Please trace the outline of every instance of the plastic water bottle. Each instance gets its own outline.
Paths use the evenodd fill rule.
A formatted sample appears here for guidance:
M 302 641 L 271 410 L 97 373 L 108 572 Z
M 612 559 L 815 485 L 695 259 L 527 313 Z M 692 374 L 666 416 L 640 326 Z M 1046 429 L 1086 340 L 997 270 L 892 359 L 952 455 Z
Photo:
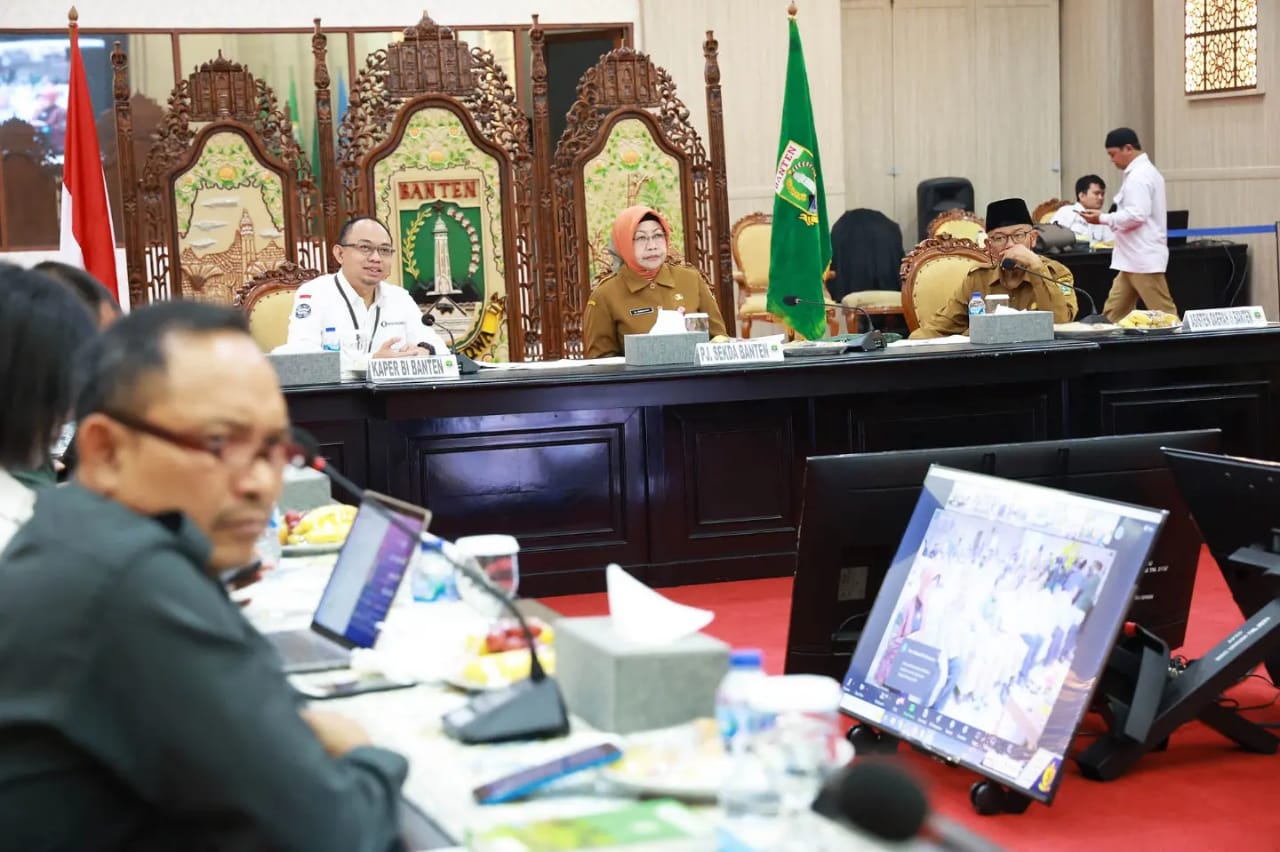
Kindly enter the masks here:
M 335 327 L 326 327 L 322 334 L 322 349 L 325 351 L 340 351 L 341 344 Z
M 283 520 L 278 506 L 273 508 L 270 521 L 258 539 L 255 549 L 258 557 L 266 565 L 275 565 L 279 563 L 282 557 L 282 545 L 280 539 L 280 528 Z
M 428 541 L 420 541 L 418 552 L 411 567 L 410 582 L 413 599 L 420 602 L 449 601 L 458 599 L 458 592 L 452 563 L 435 547 Z
M 985 301 L 980 292 L 974 292 L 971 297 L 968 304 L 968 313 L 970 316 L 981 315 L 986 313 Z
M 716 695 L 716 719 L 726 750 L 731 751 L 739 734 L 749 734 L 751 729 L 751 711 L 748 696 L 753 685 L 765 676 L 762 667 L 762 652 L 758 649 L 737 649 L 730 653 L 730 668 L 718 688 Z
M 729 669 L 716 694 L 716 717 L 728 756 L 728 765 L 718 793 L 718 801 L 723 817 L 719 828 L 718 849 L 750 850 L 774 848 L 779 825 L 780 796 L 768 770 L 752 743 L 756 731 L 749 696 L 754 685 L 764 680 L 761 651 L 757 649 L 742 649 L 731 652 Z

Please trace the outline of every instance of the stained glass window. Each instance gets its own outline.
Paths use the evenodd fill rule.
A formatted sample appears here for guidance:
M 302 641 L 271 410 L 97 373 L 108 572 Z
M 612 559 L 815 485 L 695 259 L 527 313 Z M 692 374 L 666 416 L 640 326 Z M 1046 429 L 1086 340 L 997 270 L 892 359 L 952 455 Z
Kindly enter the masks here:
M 1257 60 L 1257 0 L 1185 0 L 1185 93 L 1192 94 L 1235 91 L 1256 88 L 1258 83 Z

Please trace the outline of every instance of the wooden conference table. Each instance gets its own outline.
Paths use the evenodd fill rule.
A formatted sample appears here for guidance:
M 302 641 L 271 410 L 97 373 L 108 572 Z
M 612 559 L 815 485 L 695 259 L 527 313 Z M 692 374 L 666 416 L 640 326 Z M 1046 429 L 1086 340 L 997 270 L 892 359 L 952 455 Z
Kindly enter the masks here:
M 616 561 L 653 586 L 792 574 L 805 459 L 811 455 L 908 449 L 1213 427 L 1223 429 L 1226 452 L 1279 459 L 1280 327 L 1256 330 L 977 347 L 966 342 L 732 367 L 630 368 L 620 364 L 483 372 L 449 382 L 381 387 L 353 384 L 292 388 L 285 391 L 293 421 L 316 434 L 331 462 L 364 486 L 432 508 L 434 531 L 446 537 L 489 532 L 514 534 L 521 541 L 521 594 L 534 597 L 603 590 L 603 566 Z

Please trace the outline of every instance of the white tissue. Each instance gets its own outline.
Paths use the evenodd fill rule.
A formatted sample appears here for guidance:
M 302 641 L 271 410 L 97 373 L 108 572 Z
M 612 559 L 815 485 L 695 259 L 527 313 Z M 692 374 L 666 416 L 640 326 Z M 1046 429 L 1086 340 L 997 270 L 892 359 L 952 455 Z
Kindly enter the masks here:
M 607 594 L 612 624 L 617 633 L 629 642 L 645 645 L 667 644 L 688 635 L 696 633 L 712 622 L 714 612 L 677 603 L 664 597 L 637 580 L 616 564 L 609 564 L 606 570 Z
M 1022 311 L 1015 309 L 1003 304 L 1000 304 L 996 306 L 994 313 L 995 315 L 1008 314 L 1013 314 L 1024 313 Z
M 680 334 L 686 331 L 683 312 L 658 308 L 658 316 L 654 325 L 650 330 L 648 334 Z

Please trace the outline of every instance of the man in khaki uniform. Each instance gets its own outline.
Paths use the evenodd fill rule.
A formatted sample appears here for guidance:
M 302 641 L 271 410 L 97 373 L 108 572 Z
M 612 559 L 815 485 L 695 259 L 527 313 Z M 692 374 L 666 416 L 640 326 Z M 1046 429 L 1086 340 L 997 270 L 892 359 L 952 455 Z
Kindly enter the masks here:
M 1008 307 L 1018 310 L 1052 310 L 1055 324 L 1069 322 L 1076 316 L 1077 304 L 1072 272 L 1066 267 L 1032 252 L 1038 235 L 1032 226 L 1032 220 L 1025 201 L 1018 197 L 992 202 L 986 212 L 987 234 L 986 249 L 992 264 L 976 266 L 954 290 L 943 307 L 933 317 L 922 318 L 920 327 L 910 335 L 914 339 L 931 338 L 969 333 L 968 303 L 975 292 L 985 298 L 990 295 L 1008 295 Z M 1006 270 L 1000 268 L 1001 262 L 1010 258 L 1018 268 Z M 1052 283 L 1039 276 L 1044 276 L 1058 283 Z
M 655 323 L 660 309 L 707 314 L 711 337 L 725 337 L 726 329 L 708 282 L 696 268 L 667 261 L 668 226 L 662 215 L 647 207 L 635 206 L 623 211 L 613 225 L 613 239 L 615 250 L 624 263 L 618 271 L 603 280 L 590 295 L 584 315 L 584 352 L 586 359 L 622 355 L 624 334 L 647 334 Z

